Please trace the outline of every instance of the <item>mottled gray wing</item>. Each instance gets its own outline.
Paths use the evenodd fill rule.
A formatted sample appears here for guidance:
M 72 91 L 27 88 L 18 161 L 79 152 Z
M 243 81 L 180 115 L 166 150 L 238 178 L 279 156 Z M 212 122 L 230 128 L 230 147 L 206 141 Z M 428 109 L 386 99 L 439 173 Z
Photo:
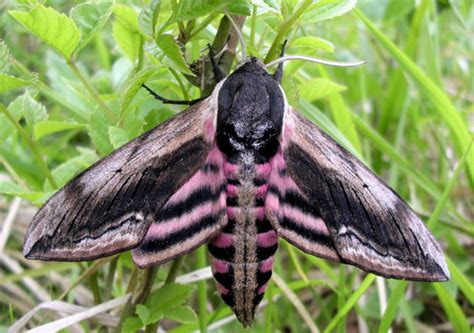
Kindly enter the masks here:
M 208 98 L 130 142 L 84 171 L 52 196 L 36 214 L 27 231 L 23 248 L 24 256 L 31 259 L 76 261 L 94 259 L 136 247 L 142 240 L 149 226 L 156 218 L 156 214 L 172 194 L 197 172 L 204 162 L 211 147 L 216 110 L 213 100 Z
M 358 160 L 309 121 L 290 108 L 285 113 L 285 126 L 283 136 L 283 149 L 287 172 L 327 226 L 335 250 L 341 261 L 352 264 L 366 270 L 386 277 L 403 278 L 414 280 L 443 281 L 450 277 L 440 246 L 422 222 L 398 195 Z

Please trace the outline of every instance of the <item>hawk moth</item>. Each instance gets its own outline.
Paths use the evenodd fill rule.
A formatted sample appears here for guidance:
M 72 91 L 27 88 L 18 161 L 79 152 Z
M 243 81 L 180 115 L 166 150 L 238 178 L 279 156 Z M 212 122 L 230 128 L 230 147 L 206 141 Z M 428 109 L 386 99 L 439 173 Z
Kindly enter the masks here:
M 334 261 L 354 265 L 366 271 L 387 277 L 425 281 L 443 281 L 449 279 L 449 273 L 440 247 L 423 223 L 397 194 L 357 159 L 290 106 L 280 85 L 281 68 L 272 76 L 259 59 L 251 58 L 217 84 L 212 94 L 169 120 L 125 145 L 84 171 L 51 197 L 35 216 L 28 229 L 24 245 L 24 255 L 30 259 L 75 261 L 95 259 L 131 249 L 134 262 L 141 268 L 160 264 L 190 252 L 207 242 L 217 287 L 224 301 L 232 307 L 239 321 L 248 327 L 254 319 L 255 309 L 261 300 L 272 273 L 273 258 L 280 237 L 307 253 Z

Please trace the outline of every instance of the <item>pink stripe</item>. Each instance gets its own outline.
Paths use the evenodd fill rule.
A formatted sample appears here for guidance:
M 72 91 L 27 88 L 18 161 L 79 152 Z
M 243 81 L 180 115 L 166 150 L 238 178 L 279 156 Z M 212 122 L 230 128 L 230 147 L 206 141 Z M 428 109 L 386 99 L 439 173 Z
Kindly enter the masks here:
M 225 295 L 227 295 L 229 292 L 229 290 L 223 286 L 223 285 L 218 282 L 216 282 L 216 287 L 219 293 Z
M 258 289 L 258 294 L 263 294 L 267 288 L 268 286 L 268 282 L 267 282 Z
M 213 271 L 217 273 L 228 273 L 229 271 L 229 265 L 224 261 L 217 259 L 213 258 L 212 263 Z
M 263 207 L 259 207 L 255 208 L 256 212 L 257 220 L 262 221 L 265 219 L 265 208 Z
M 239 166 L 240 165 L 233 164 L 226 162 L 224 162 L 224 172 L 226 177 L 229 178 L 233 178 L 236 176 Z
M 148 230 L 145 238 L 146 240 L 158 238 L 163 238 L 169 234 L 188 227 L 196 221 L 200 219 L 204 216 L 218 210 L 220 205 L 219 203 L 208 202 L 199 206 L 198 206 L 190 212 L 178 217 L 158 223 L 153 223 Z
M 227 207 L 227 213 L 228 219 L 234 219 L 236 215 L 236 208 L 232 207 Z
M 211 118 L 209 119 L 207 119 L 204 123 L 204 132 L 207 139 L 210 140 L 214 138 L 215 134 L 215 129 L 213 123 L 213 119 Z
M 280 207 L 279 201 L 278 197 L 274 194 L 273 193 L 269 193 L 266 198 L 265 203 L 265 210 L 267 211 L 274 212 L 278 212 Z
M 320 217 L 316 218 L 310 215 L 305 213 L 298 209 L 284 204 L 283 208 L 283 212 L 284 216 L 288 217 L 296 223 L 304 226 L 309 229 L 317 231 L 322 234 L 329 235 L 329 231 L 324 221 Z
M 278 240 L 278 236 L 274 230 L 271 230 L 264 233 L 262 233 L 258 234 L 257 239 L 257 243 L 259 247 L 268 247 L 272 246 L 276 244 Z
M 226 187 L 226 189 L 227 195 L 232 197 L 237 196 L 237 192 L 238 190 L 237 186 L 231 184 L 227 184 Z
M 214 246 L 220 248 L 224 248 L 232 246 L 234 242 L 233 235 L 231 234 L 222 232 L 213 239 L 211 243 Z
M 273 266 L 274 260 L 273 256 L 272 256 L 262 262 L 260 266 L 259 271 L 263 273 L 271 271 Z
M 263 164 L 257 164 L 256 166 L 257 172 L 257 176 L 263 178 L 268 179 L 269 176 L 271 171 L 272 167 L 270 163 L 265 163 Z
M 265 184 L 258 187 L 256 194 L 257 197 L 260 198 L 264 198 L 266 195 L 268 188 L 268 184 Z

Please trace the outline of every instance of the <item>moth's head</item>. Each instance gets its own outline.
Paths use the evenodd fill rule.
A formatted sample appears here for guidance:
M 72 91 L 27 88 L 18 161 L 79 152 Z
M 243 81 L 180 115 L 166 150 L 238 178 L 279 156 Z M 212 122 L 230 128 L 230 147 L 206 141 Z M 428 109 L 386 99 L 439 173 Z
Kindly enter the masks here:
M 244 152 L 252 152 L 260 160 L 264 160 L 274 154 L 278 146 L 278 139 L 281 133 L 285 101 L 282 90 L 278 82 L 272 75 L 268 73 L 262 61 L 256 58 L 252 57 L 239 66 L 233 73 L 226 78 L 219 90 L 218 97 L 217 135 L 219 147 L 229 156 L 239 156 Z

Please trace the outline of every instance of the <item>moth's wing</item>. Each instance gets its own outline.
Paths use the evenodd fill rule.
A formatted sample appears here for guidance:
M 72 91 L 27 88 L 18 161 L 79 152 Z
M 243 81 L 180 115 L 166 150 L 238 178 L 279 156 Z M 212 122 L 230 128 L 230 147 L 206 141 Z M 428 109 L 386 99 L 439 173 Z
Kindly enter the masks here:
M 77 261 L 93 259 L 136 247 L 142 240 L 152 222 L 156 220 L 159 210 L 173 194 L 197 172 L 205 161 L 212 144 L 216 109 L 214 100 L 209 98 L 193 106 L 152 130 L 125 145 L 89 168 L 75 178 L 50 198 L 34 217 L 27 231 L 23 249 L 25 257 L 32 259 Z
M 448 280 L 449 274 L 445 260 L 439 245 L 423 223 L 399 196 L 357 159 L 309 121 L 290 108 L 285 112 L 285 126 L 282 140 L 283 156 L 287 175 L 317 214 L 320 229 L 324 230 L 323 221 L 328 231 L 321 232 L 331 238 L 333 249 L 340 261 L 352 264 L 366 270 L 386 277 L 403 278 L 414 280 L 439 281 Z M 315 228 L 314 222 L 304 219 L 299 222 L 307 229 Z M 304 244 L 296 237 L 291 243 L 305 250 Z M 284 224 L 277 221 L 281 233 L 286 233 Z M 304 233 L 294 230 L 298 236 L 305 237 Z
M 224 228 L 227 223 L 224 166 L 224 155 L 218 148 L 216 144 L 214 144 L 205 162 L 198 172 L 175 193 L 169 199 L 157 215 L 155 220 L 151 225 L 145 237 L 139 246 L 132 251 L 133 260 L 139 267 L 145 267 L 162 263 L 192 251 L 201 245 L 209 241 Z

